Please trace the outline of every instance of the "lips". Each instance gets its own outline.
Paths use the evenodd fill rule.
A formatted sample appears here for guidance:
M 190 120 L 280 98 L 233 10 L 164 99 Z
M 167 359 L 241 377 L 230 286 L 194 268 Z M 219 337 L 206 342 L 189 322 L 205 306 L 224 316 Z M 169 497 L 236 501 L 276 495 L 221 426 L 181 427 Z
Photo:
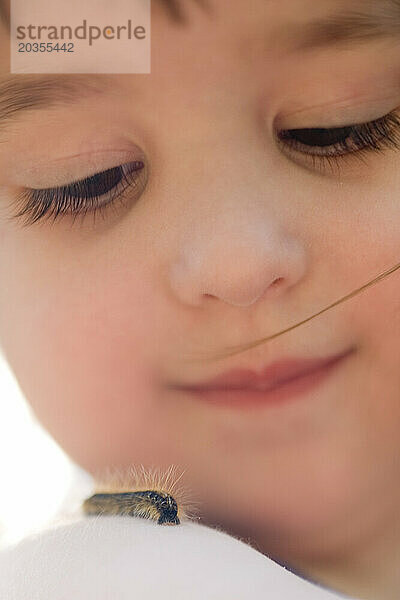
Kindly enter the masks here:
M 251 392 L 265 392 L 279 388 L 284 385 L 304 378 L 310 377 L 314 374 L 326 372 L 337 363 L 353 352 L 354 348 L 350 348 L 344 352 L 326 357 L 317 359 L 283 359 L 275 362 L 267 366 L 259 372 L 249 369 L 232 369 L 208 381 L 186 386 L 178 386 L 179 388 L 194 392 L 219 392 L 239 390 Z

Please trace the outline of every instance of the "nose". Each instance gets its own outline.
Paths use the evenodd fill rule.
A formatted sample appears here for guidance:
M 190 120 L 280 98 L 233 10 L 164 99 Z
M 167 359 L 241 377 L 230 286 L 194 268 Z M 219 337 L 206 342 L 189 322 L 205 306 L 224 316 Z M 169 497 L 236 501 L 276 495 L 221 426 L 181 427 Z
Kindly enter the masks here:
M 181 239 L 177 258 L 170 266 L 170 285 L 177 297 L 184 303 L 195 306 L 199 306 L 211 297 L 233 306 L 240 307 L 250 306 L 262 299 L 277 298 L 302 279 L 306 270 L 307 259 L 304 245 L 294 234 L 289 232 L 279 218 L 268 210 L 266 204 L 257 203 L 251 208 L 248 201 L 246 204 L 229 202 L 229 210 L 222 200 L 214 198 L 214 206 L 219 206 L 218 210 L 197 213 L 196 224 L 191 223 L 191 227 Z

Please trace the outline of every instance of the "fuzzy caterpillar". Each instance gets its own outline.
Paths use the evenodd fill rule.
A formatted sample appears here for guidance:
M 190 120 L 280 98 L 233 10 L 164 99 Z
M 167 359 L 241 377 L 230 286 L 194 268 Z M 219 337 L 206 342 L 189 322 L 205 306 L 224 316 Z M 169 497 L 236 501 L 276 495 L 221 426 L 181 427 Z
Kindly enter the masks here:
M 146 469 L 142 466 L 138 469 L 132 465 L 128 469 L 108 468 L 105 473 L 99 474 L 95 477 L 97 484 L 97 491 L 83 502 L 82 508 L 85 515 L 115 515 L 139 517 L 153 520 L 162 525 L 179 525 L 182 519 L 194 518 L 194 515 L 188 512 L 194 508 L 193 502 L 188 503 L 186 490 L 175 487 L 183 473 L 177 477 L 176 469 L 172 465 L 164 474 L 158 469 Z
M 146 490 L 142 491 L 117 493 L 98 493 L 85 500 L 83 507 L 87 515 L 102 514 L 126 515 L 146 518 L 157 520 L 158 524 L 180 524 L 180 520 L 178 516 L 178 505 L 174 498 L 169 494 L 153 490 Z

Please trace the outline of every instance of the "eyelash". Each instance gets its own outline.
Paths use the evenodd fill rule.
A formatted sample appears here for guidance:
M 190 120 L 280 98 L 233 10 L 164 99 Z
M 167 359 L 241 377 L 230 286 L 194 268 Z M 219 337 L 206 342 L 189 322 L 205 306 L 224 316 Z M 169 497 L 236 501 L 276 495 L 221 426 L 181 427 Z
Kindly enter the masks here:
M 53 217 L 53 221 L 66 214 L 71 214 L 75 219 L 78 214 L 83 216 L 89 212 L 95 215 L 114 205 L 116 199 L 123 203 L 125 192 L 133 188 L 138 198 L 147 183 L 147 169 L 144 161 L 136 161 L 109 169 L 63 187 L 40 189 L 26 189 L 17 197 L 17 202 L 23 208 L 11 218 L 27 217 L 23 225 L 28 226 L 42 219 Z M 400 150 L 400 114 L 393 112 L 375 121 L 344 127 L 327 129 L 315 128 L 284 130 L 277 132 L 277 140 L 285 153 L 301 155 L 304 163 L 304 155 L 312 164 L 312 169 L 324 170 L 328 164 L 332 171 L 341 169 L 343 161 L 358 157 L 363 163 L 366 155 L 372 152 L 383 153 L 387 148 Z M 296 136 L 302 137 L 324 135 L 333 137 L 342 133 L 348 135 L 333 144 L 311 145 L 296 140 Z M 309 148 L 322 150 L 321 154 L 310 152 Z M 114 186 L 108 187 L 113 181 L 117 181 Z
M 328 166 L 334 173 L 335 169 L 339 173 L 344 162 L 354 159 L 358 159 L 365 164 L 365 157 L 372 152 L 382 153 L 387 149 L 400 150 L 400 115 L 396 111 L 372 122 L 337 128 L 323 129 L 324 128 L 283 130 L 277 133 L 278 143 L 289 149 L 289 153 L 300 154 L 311 162 L 311 167 L 315 170 L 323 170 Z M 297 136 L 307 135 L 308 131 L 313 135 L 327 135 L 333 137 L 337 134 L 348 134 L 344 138 L 334 144 L 315 146 L 302 143 L 294 138 Z M 319 154 L 310 152 L 310 148 L 323 150 Z M 286 148 L 282 151 L 286 152 Z
M 26 189 L 17 197 L 17 204 L 23 208 L 11 217 L 16 218 L 26 217 L 23 225 L 28 226 L 42 219 L 48 219 L 52 217 L 54 221 L 64 215 L 69 214 L 73 216 L 73 221 L 79 214 L 83 217 L 89 212 L 95 215 L 104 211 L 115 204 L 116 200 L 123 202 L 127 190 L 131 193 L 132 188 L 137 198 L 145 187 L 147 178 L 147 169 L 144 161 L 134 161 L 94 174 L 94 175 L 62 187 L 39 189 Z

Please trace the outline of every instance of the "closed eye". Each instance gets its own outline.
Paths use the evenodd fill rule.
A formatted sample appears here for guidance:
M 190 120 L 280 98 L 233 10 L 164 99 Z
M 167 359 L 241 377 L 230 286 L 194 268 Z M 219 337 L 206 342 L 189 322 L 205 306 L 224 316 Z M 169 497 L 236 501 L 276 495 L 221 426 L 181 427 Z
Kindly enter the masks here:
M 111 205 L 118 199 L 122 201 L 125 193 L 129 190 L 129 196 L 137 200 L 143 192 L 147 182 L 147 169 L 144 161 L 135 161 L 99 172 L 86 178 L 61 187 L 38 189 L 24 189 L 17 199 L 17 203 L 20 209 L 12 218 L 18 218 L 25 217 L 24 226 L 30 225 L 42 219 L 53 218 L 53 221 L 61 216 L 69 214 L 75 218 L 78 214 L 83 216 L 89 212 L 94 214 Z
M 400 114 L 393 112 L 373 122 L 328 129 L 318 128 L 283 130 L 277 133 L 278 141 L 284 151 L 295 156 L 300 160 L 311 162 L 313 167 L 325 168 L 328 164 L 331 168 L 335 166 L 340 169 L 341 161 L 351 156 L 362 158 L 372 152 L 379 153 L 389 149 L 400 150 Z

